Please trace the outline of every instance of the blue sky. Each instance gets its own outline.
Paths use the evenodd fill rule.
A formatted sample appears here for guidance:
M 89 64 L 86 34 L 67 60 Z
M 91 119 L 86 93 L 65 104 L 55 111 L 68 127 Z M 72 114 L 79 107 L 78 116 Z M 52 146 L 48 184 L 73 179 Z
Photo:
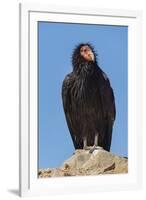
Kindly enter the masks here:
M 39 75 L 39 117 L 38 119 L 39 127 L 38 131 L 39 135 L 39 168 L 57 167 L 61 165 L 63 161 L 70 157 L 74 151 L 74 148 L 66 122 L 62 104 L 61 91 L 62 83 L 65 76 L 72 71 L 71 57 L 74 47 L 78 44 L 84 42 L 90 42 L 94 47 L 98 55 L 98 61 L 99 65 L 109 78 L 114 92 L 116 104 L 116 110 L 117 110 L 112 139 L 111 152 L 123 156 L 128 156 L 128 131 L 127 133 L 128 125 L 128 105 L 127 86 L 128 82 L 127 78 L 128 48 L 128 28 L 124 26 L 90 25 L 86 24 L 48 23 L 50 22 L 39 22 L 38 37 L 39 47 L 38 51 L 39 61 L 38 65 Z

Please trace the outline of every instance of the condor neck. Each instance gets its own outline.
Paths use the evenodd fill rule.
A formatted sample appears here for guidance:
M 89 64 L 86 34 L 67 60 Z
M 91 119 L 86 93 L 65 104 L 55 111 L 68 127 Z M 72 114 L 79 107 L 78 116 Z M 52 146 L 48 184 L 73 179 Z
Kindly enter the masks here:
M 77 65 L 79 66 L 74 67 L 74 70 L 73 70 L 76 75 L 82 77 L 80 78 L 84 78 L 93 74 L 97 69 L 96 63 L 90 62 L 86 62 L 88 63 L 84 63 Z

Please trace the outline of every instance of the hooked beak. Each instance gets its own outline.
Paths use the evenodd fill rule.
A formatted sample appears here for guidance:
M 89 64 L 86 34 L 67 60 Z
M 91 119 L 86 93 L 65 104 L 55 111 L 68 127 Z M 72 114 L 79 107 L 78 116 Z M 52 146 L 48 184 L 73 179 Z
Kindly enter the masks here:
M 94 61 L 94 54 L 92 52 L 88 54 L 88 57 L 89 61 Z

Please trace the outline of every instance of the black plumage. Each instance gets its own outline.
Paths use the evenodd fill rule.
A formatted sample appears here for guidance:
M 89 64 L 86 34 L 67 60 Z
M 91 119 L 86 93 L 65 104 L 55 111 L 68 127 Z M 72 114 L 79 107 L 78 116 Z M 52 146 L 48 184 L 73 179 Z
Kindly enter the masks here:
M 92 146 L 97 145 L 110 152 L 113 125 L 115 118 L 116 113 L 115 108 L 115 101 L 113 91 L 110 85 L 109 79 L 105 73 L 101 69 L 98 65 L 93 47 L 89 44 L 79 44 L 75 49 L 72 56 L 73 71 L 65 77 L 62 87 L 62 95 L 63 105 L 67 123 L 73 142 L 75 149 L 80 149 L 87 148 L 84 146 Z M 95 57 L 91 59 L 85 59 L 81 52 L 82 47 L 89 48 Z M 94 138 L 97 134 L 98 140 Z

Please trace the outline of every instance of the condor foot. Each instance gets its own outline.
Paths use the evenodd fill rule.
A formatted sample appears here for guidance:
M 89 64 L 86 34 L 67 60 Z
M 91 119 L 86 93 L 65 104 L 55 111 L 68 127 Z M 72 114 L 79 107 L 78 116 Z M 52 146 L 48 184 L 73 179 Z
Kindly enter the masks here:
M 90 148 L 89 153 L 93 153 L 94 150 L 103 150 L 103 148 L 99 146 L 95 146 L 94 144 L 94 146 Z

